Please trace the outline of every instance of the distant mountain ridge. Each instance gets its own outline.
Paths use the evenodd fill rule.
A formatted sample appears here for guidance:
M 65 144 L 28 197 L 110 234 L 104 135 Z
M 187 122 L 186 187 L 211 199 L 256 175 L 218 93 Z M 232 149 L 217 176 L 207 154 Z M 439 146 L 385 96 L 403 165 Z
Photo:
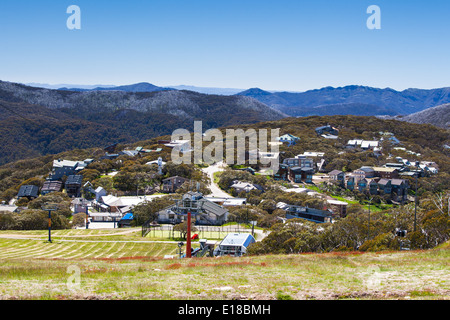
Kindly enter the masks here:
M 97 87 L 81 86 L 74 88 L 63 87 L 59 89 L 65 91 L 117 91 L 138 93 L 142 92 L 177 91 L 189 91 L 212 95 L 233 95 L 251 97 L 289 116 L 302 116 L 347 115 L 384 116 L 407 115 L 450 102 L 450 88 L 424 89 L 408 89 L 400 92 L 390 88 L 381 89 L 372 87 L 352 85 L 343 87 L 329 87 L 301 92 L 275 91 L 268 91 L 257 88 L 253 88 L 243 91 L 239 89 L 189 86 L 185 85 L 161 87 L 145 82 L 130 85 Z
M 363 86 L 348 86 L 339 88 L 329 87 L 298 93 L 288 92 L 270 92 L 255 88 L 244 91 L 237 95 L 252 97 L 291 116 L 304 116 L 311 115 L 311 108 L 321 107 L 323 110 L 317 110 L 317 115 L 335 115 L 334 110 L 341 110 L 347 108 L 352 115 L 363 115 L 359 112 L 363 112 L 367 115 L 380 115 L 379 112 L 388 111 L 387 115 L 406 115 L 421 111 L 425 109 L 450 102 L 450 88 L 442 88 L 426 90 L 424 89 L 408 89 L 400 92 L 389 88 L 381 89 Z M 360 106 L 365 105 L 368 107 L 366 110 L 352 111 L 351 106 L 356 104 Z M 324 106 L 334 106 L 324 113 Z
M 117 86 L 113 86 L 89 88 L 69 88 L 63 87 L 58 90 L 75 91 L 113 91 L 136 92 L 153 92 L 157 91 L 176 90 L 172 88 L 165 88 L 156 86 L 152 84 L 145 82 L 134 84 L 129 85 Z
M 229 88 L 207 87 L 202 87 L 183 85 L 179 85 L 175 86 L 170 86 L 168 87 L 174 89 L 179 90 L 183 90 L 192 91 L 205 94 L 226 95 L 234 95 L 244 91 L 243 89 Z
M 168 90 L 180 90 L 191 91 L 205 94 L 220 95 L 234 95 L 243 91 L 245 89 L 210 87 L 201 87 L 186 85 L 178 85 L 162 87 L 145 82 L 120 86 L 108 85 L 71 85 L 67 84 L 53 85 L 41 83 L 26 83 L 23 85 L 40 88 L 61 90 L 68 91 L 115 91 L 138 92 L 148 92 Z
M 204 94 L 228 96 L 229 95 L 244 96 L 252 98 L 279 111 L 286 116 L 295 116 L 355 115 L 372 116 L 403 116 L 415 113 L 443 104 L 450 103 L 450 88 L 424 89 L 408 89 L 400 92 L 390 88 L 382 89 L 364 86 L 327 87 L 303 92 L 273 91 L 266 91 L 259 88 L 253 88 L 242 91 L 230 88 L 199 87 L 183 85 L 181 86 L 161 87 L 145 82 L 121 86 L 108 86 L 98 87 L 78 86 L 81 88 L 61 88 L 62 91 L 75 91 L 84 92 L 107 91 L 140 93 L 145 92 L 176 91 L 190 91 Z

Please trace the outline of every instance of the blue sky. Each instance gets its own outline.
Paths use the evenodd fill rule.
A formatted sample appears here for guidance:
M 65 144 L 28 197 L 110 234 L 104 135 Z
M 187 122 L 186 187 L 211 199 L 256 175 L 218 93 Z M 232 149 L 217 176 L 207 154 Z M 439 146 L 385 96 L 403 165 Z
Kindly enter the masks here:
M 400 90 L 408 88 L 433 88 L 450 86 L 450 2 L 446 0 L 420 1 L 408 0 L 309 0 L 281 0 L 275 1 L 257 0 L 141 0 L 116 1 L 96 0 L 1 0 L 0 5 L 0 80 L 27 83 L 110 84 L 114 85 L 147 82 L 162 86 L 173 85 L 190 85 L 212 87 L 246 88 L 257 87 L 267 90 L 303 91 L 328 86 L 363 85 Z M 369 30 L 366 26 L 367 8 L 374 4 L 381 8 L 381 30 Z M 69 5 L 78 5 L 81 9 L 81 30 L 70 30 L 65 26 L 69 15 L 65 12 Z

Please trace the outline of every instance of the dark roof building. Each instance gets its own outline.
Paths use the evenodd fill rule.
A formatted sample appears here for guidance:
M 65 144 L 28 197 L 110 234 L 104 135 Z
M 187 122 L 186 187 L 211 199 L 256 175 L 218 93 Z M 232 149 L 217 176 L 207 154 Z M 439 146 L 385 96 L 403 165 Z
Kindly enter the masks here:
M 71 175 L 67 178 L 66 183 L 66 185 L 71 184 L 81 185 L 83 177 L 82 175 Z
M 289 219 L 299 218 L 317 223 L 321 223 L 332 222 L 332 212 L 325 210 L 321 210 L 312 208 L 290 205 L 285 208 L 286 214 L 286 218 Z
M 287 165 L 290 167 L 305 167 L 314 168 L 314 159 L 304 156 L 299 156 L 295 158 L 287 158 L 283 160 L 283 164 Z
M 71 197 L 80 197 L 81 195 L 81 188 L 83 176 L 81 175 L 70 175 L 67 179 L 65 185 L 66 190 L 67 194 Z
M 338 129 L 333 127 L 330 125 L 325 125 L 327 126 L 317 127 L 315 130 L 318 135 L 327 134 L 333 135 L 337 135 L 339 134 L 339 130 Z
M 17 197 L 20 199 L 21 198 L 28 198 L 29 200 L 37 198 L 39 195 L 39 187 L 34 185 L 24 185 L 20 187 L 19 192 Z
M 158 223 L 170 223 L 177 224 L 182 222 L 186 219 L 188 212 L 190 212 L 193 220 L 197 224 L 210 225 L 221 225 L 226 222 L 229 214 L 228 210 L 217 204 L 204 198 L 202 194 L 197 192 L 189 192 L 184 194 L 181 200 L 175 200 L 174 204 L 158 212 Z
M 186 181 L 189 181 L 189 179 L 182 177 L 178 176 L 174 176 L 174 177 L 167 178 L 163 180 L 162 181 L 163 185 L 162 186 L 162 191 L 168 193 L 173 193 L 177 191 Z
M 382 178 L 378 182 L 380 192 L 381 191 L 382 191 L 387 194 L 391 194 L 392 190 L 391 185 L 391 180 Z
M 59 192 L 62 190 L 63 184 L 61 181 L 57 180 L 46 180 L 44 183 L 42 188 L 41 189 L 41 194 L 44 195 L 45 195 L 52 192 Z
M 309 167 L 302 167 L 296 166 L 289 168 L 289 176 L 292 182 L 299 183 L 303 181 L 303 182 L 310 183 L 312 182 L 312 177 L 314 173 L 314 169 Z
M 274 175 L 274 179 L 277 180 L 284 180 L 284 181 L 288 180 L 289 168 L 290 167 L 286 164 L 279 164 L 279 168 L 278 170 Z

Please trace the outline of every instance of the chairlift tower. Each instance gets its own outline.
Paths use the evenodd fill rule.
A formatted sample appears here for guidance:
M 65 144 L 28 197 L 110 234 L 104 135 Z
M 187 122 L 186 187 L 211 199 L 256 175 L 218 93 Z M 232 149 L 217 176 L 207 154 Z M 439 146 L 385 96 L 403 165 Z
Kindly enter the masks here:
M 41 208 L 46 211 L 48 211 L 48 242 L 52 243 L 51 236 L 51 213 L 52 211 L 56 211 L 58 209 L 58 205 L 56 204 L 46 204 L 41 207 Z
M 187 258 L 191 258 L 191 212 L 189 211 L 187 215 L 187 239 L 186 252 L 186 256 Z
M 414 222 L 414 233 L 417 229 L 417 203 L 418 199 L 417 195 L 418 183 L 419 167 L 419 163 L 420 162 L 416 161 L 416 168 L 417 168 L 415 176 L 415 197 Z

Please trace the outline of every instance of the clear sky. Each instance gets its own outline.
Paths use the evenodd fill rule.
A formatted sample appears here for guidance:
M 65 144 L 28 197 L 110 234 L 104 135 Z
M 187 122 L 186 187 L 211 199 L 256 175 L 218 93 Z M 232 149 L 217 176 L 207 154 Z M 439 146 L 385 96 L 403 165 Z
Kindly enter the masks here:
M 161 86 L 174 85 L 190 85 L 212 87 L 246 88 L 257 87 L 268 90 L 302 91 L 328 86 L 363 85 L 401 90 L 408 88 L 433 88 L 450 86 L 450 0 L 419 1 L 413 0 L 279 0 L 275 1 L 259 0 L 75 0 L 0 0 L 0 80 L 27 83 L 33 82 L 55 84 L 107 84 L 117 85 L 146 82 Z M 66 11 L 71 4 L 81 7 L 81 30 L 69 30 L 65 23 L 70 16 Z M 365 23 L 370 16 L 366 11 L 371 4 L 381 7 L 381 30 L 369 30 Z

